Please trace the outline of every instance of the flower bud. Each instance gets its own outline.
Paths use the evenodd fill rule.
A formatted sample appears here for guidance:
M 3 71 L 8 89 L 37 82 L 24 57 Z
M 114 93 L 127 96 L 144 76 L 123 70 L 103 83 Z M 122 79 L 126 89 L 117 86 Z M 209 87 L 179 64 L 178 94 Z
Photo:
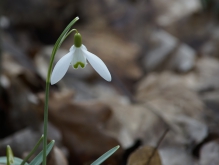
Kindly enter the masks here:
M 74 43 L 75 47 L 81 47 L 82 43 L 82 39 L 80 33 L 75 33 L 74 38 Z

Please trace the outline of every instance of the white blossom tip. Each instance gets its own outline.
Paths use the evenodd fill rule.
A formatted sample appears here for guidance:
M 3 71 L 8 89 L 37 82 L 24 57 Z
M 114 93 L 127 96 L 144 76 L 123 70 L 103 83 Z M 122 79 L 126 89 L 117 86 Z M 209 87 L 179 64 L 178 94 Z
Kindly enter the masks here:
M 105 74 L 106 75 L 102 76 L 106 81 L 111 82 L 112 80 L 111 74 L 110 73 L 108 69 L 107 70 L 106 72 L 105 70 Z
M 111 74 L 109 78 L 107 81 L 109 82 L 113 81 L 112 80 Z
M 110 82 L 112 80 L 111 75 L 107 67 L 104 63 L 100 58 L 84 49 L 82 49 L 83 52 L 89 62 L 94 69 L 101 77 L 105 79 L 105 80 Z

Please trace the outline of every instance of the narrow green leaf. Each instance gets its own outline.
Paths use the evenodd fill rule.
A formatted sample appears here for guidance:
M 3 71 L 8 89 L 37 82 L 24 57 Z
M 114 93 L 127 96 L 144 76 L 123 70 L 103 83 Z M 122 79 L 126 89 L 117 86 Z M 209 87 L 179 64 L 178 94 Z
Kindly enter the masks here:
M 14 162 L 14 158 L 12 150 L 10 146 L 8 144 L 7 146 L 6 152 L 7 160 L 7 165 L 12 165 Z
M 14 156 L 14 161 L 13 165 L 20 165 L 21 164 L 23 160 L 19 158 L 15 157 Z M 5 155 L 4 157 L 0 157 L 0 164 L 7 164 L 7 158 Z M 25 165 L 28 165 L 28 163 L 25 163 Z
M 40 165 L 42 163 L 43 159 L 43 151 L 41 151 L 30 163 L 29 165 Z M 55 142 L 53 139 L 47 146 L 46 155 L 48 155 L 52 149 L 55 143 Z
M 28 155 L 26 156 L 21 164 L 22 165 L 26 164 L 24 163 L 27 162 L 30 157 L 34 154 L 40 145 L 43 140 L 44 136 L 43 134 L 37 143 Z
M 91 164 L 92 165 L 99 165 L 100 164 L 108 158 L 115 152 L 119 149 L 120 146 L 117 146 L 111 149 L 105 153 Z

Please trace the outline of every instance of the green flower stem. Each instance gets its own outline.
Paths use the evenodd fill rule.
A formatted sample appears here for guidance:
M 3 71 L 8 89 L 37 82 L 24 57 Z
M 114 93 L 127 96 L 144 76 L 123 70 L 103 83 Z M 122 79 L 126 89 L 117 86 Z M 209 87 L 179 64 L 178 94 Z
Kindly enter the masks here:
M 68 35 L 70 35 L 74 30 L 77 34 L 78 33 L 77 29 L 73 29 L 71 30 L 66 34 L 64 39 L 68 37 Z
M 73 24 L 79 19 L 77 16 L 76 18 L 72 20 L 69 24 L 64 30 L 58 39 L 55 44 L 52 52 L 50 61 L 47 75 L 46 84 L 45 98 L 44 115 L 44 132 L 43 149 L 43 165 L 46 165 L 46 159 L 47 141 L 47 136 L 48 118 L 48 113 L 49 97 L 49 93 L 50 81 L 52 69 L 55 56 L 58 49 L 67 36 L 65 36 L 71 34 L 69 33 L 68 33 Z
M 3 51 L 2 46 L 2 31 L 0 27 L 0 77 L 2 74 L 2 54 L 3 56 L 2 51 L 3 53 L 2 49 Z M 2 93 L 2 86 L 0 86 L 0 96 Z M 0 11 L 2 11 L 1 6 L 1 2 L 0 5 Z M 0 14 L 1 16 L 1 12 Z
M 41 143 L 44 137 L 44 136 L 43 134 L 37 143 L 32 150 L 28 155 L 22 162 L 21 165 L 24 165 L 28 160 L 36 151 Z

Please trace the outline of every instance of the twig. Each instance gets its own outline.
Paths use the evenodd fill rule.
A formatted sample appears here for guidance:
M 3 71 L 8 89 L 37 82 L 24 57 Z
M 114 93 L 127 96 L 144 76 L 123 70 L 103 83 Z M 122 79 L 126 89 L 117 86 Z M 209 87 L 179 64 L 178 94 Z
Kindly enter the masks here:
M 155 154 L 161 143 L 165 137 L 169 130 L 169 128 L 167 128 L 159 140 L 151 155 L 148 160 L 146 164 L 147 165 L 149 165 L 152 159 Z

